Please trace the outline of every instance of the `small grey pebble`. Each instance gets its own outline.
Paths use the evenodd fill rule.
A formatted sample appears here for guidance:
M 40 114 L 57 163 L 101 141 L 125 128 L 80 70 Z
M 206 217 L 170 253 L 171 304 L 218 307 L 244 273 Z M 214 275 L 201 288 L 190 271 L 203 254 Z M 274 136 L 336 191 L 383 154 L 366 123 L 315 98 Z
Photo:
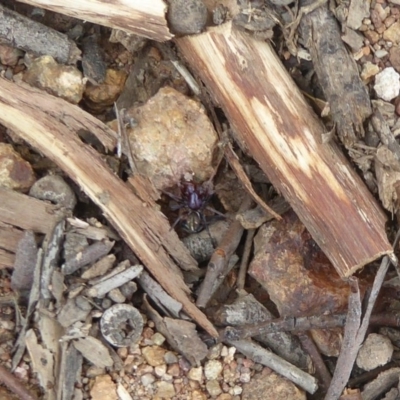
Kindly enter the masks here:
M 57 175 L 47 175 L 34 183 L 30 190 L 29 195 L 38 199 L 43 200 L 47 200 L 59 205 L 60 205 L 69 209 L 73 209 L 77 202 L 76 197 L 73 191 L 70 187 L 64 180 L 61 176 Z
M 124 303 L 126 300 L 126 298 L 122 293 L 119 288 L 116 288 L 109 291 L 108 296 L 113 302 L 118 303 Z
M 104 298 L 102 301 L 101 306 L 104 309 L 106 309 L 110 308 L 112 304 L 113 304 L 111 299 L 107 298 Z
M 202 1 L 203 0 L 170 0 L 168 10 L 167 18 L 170 25 L 170 28 L 173 33 L 185 35 L 200 33 L 205 28 L 207 20 L 207 9 Z
M 169 351 L 164 355 L 164 361 L 168 364 L 173 364 L 178 362 L 178 358 L 177 357 L 173 352 Z

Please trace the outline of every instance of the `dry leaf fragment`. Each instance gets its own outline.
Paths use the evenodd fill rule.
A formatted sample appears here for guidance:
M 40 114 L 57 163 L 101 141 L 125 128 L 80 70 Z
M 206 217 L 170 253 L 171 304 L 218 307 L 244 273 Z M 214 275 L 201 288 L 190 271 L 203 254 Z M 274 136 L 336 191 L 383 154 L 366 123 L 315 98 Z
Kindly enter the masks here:
M 85 358 L 96 366 L 101 368 L 112 367 L 114 363 L 111 357 L 107 348 L 103 345 L 101 341 L 91 336 L 84 338 L 80 338 L 73 342 L 75 347 Z

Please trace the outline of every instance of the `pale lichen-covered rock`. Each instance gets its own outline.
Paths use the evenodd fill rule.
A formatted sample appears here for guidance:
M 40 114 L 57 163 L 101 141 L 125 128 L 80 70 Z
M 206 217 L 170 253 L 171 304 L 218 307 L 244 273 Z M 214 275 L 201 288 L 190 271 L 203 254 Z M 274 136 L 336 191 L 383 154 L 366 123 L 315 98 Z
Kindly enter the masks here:
M 49 93 L 64 99 L 69 102 L 75 104 L 79 103 L 82 98 L 84 87 L 84 83 L 82 74 L 76 67 L 59 64 L 50 56 L 42 56 L 33 61 L 26 72 L 24 73 L 23 80 L 32 86 L 45 90 Z
M 127 111 L 126 116 L 134 120 L 133 127 L 128 129 L 132 154 L 139 172 L 148 177 L 158 189 L 164 189 L 175 185 L 183 177 L 190 179 L 193 173 L 195 179 L 201 182 L 206 180 L 213 174 L 212 160 L 213 152 L 218 140 L 218 137 L 202 105 L 198 102 L 169 87 L 163 88 L 144 105 Z

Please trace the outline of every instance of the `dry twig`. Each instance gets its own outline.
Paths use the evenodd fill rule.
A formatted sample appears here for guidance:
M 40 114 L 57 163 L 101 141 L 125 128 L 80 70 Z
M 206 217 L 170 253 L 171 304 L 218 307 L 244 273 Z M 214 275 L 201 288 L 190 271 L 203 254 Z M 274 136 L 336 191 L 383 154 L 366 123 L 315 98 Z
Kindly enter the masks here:
M 31 394 L 21 383 L 18 379 L 13 376 L 10 372 L 0 365 L 0 381 L 6 386 L 22 400 L 37 400 L 37 397 Z
M 226 234 L 212 256 L 209 262 L 205 278 L 200 289 L 196 305 L 200 307 L 205 307 L 218 287 L 217 285 L 221 283 L 219 276 L 225 275 L 225 269 L 228 265 L 229 260 L 239 243 L 244 229 L 238 221 L 233 221 Z M 239 211 L 243 211 L 249 208 L 253 202 L 249 195 L 247 196 L 241 206 Z
M 391 260 L 388 256 L 384 256 L 375 278 L 368 300 L 366 312 L 361 321 L 361 302 L 357 279 L 353 277 L 349 278 L 352 291 L 349 297 L 349 305 L 347 318 L 344 333 L 343 343 L 332 380 L 326 396 L 324 400 L 335 400 L 339 398 L 349 379 L 359 349 L 364 339 L 368 327 L 371 314 Z M 393 247 L 397 245 L 400 235 L 400 230 L 396 236 Z

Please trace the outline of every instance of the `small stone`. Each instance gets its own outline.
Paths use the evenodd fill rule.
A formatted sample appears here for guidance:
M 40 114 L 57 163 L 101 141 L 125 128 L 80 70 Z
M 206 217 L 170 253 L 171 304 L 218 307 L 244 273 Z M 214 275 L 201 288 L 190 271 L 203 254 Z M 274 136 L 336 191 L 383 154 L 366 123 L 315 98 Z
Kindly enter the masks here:
M 138 124 L 133 128 L 127 128 L 127 132 L 138 171 L 151 180 L 156 188 L 165 189 L 177 184 L 177 180 L 189 173 L 195 172 L 195 179 L 202 183 L 212 175 L 211 162 L 214 148 L 218 140 L 217 134 L 202 105 L 170 87 L 163 87 L 143 105 L 131 108 L 126 111 L 126 116 L 134 118 Z
M 395 111 L 398 116 L 400 116 L 400 97 L 397 97 L 394 104 L 395 106 Z M 394 136 L 398 136 L 399 134 L 398 132 L 397 135 L 395 131 L 393 132 Z M 399 129 L 396 130 L 399 132 Z M 400 123 L 400 120 L 398 120 L 399 121 Z M 396 125 L 398 125 L 397 123 Z M 400 129 L 400 126 L 399 127 Z
M 124 303 L 126 300 L 125 296 L 123 295 L 119 289 L 120 288 L 115 288 L 111 290 L 110 290 L 107 295 L 114 303 Z
M 169 399 L 176 395 L 175 390 L 175 389 L 172 383 L 163 381 L 159 381 L 161 382 L 157 382 L 157 385 L 158 389 L 156 393 L 156 396 L 161 397 L 159 398 Z
M 358 367 L 366 371 L 369 371 L 383 365 L 387 364 L 391 360 L 393 353 L 393 346 L 389 338 L 385 336 L 378 334 L 369 334 L 359 351 L 356 361 Z
M 222 371 L 223 367 L 221 362 L 216 360 L 210 360 L 205 363 L 204 371 L 206 379 L 209 380 L 214 380 L 218 378 Z
M 155 369 L 151 366 L 147 364 L 143 364 L 143 363 L 137 367 L 136 370 L 136 374 L 137 376 L 141 376 L 147 374 L 153 374 L 154 370 Z
M 306 400 L 306 395 L 304 391 L 299 389 L 291 382 L 267 368 L 264 368 L 261 373 L 255 375 L 251 381 L 251 382 L 243 385 L 243 391 L 241 395 L 242 400 L 252 400 L 256 399 L 271 400 L 285 399 L 296 400 Z M 235 385 L 235 390 L 240 391 L 241 387 Z
M 132 396 L 129 394 L 128 390 L 124 387 L 122 383 L 118 383 L 117 389 L 118 399 L 121 400 L 132 400 Z M 78 398 L 74 397 L 74 400 L 79 400 Z
M 114 263 L 117 257 L 113 254 L 109 254 L 98 261 L 85 271 L 81 276 L 84 279 L 92 279 L 96 277 L 104 275 L 106 273 L 112 268 Z
M 216 399 L 217 400 L 232 400 L 232 398 L 231 394 L 227 393 L 223 393 L 219 395 Z
M 400 72 L 400 48 L 399 46 L 395 46 L 391 48 L 389 52 L 389 60 L 393 68 L 398 72 Z
M 92 110 L 99 112 L 105 108 L 112 105 L 117 98 L 118 98 L 124 87 L 127 76 L 126 72 L 122 70 L 107 69 L 104 82 L 100 84 L 91 84 L 89 81 L 86 86 L 84 94 L 86 103 L 90 108 Z
M 170 365 L 167 370 L 167 373 L 172 376 L 175 377 L 181 376 L 180 375 L 180 373 L 181 371 L 178 363 L 176 363 L 171 365 Z
M 191 400 L 205 400 L 207 399 L 207 395 L 204 393 L 198 390 L 194 390 L 192 393 L 191 398 Z
M 210 348 L 208 353 L 207 358 L 211 360 L 212 359 L 216 359 L 220 357 L 222 348 L 223 348 L 223 344 L 222 343 L 218 343 L 220 344 L 215 345 Z
M 50 56 L 46 55 L 35 59 L 24 74 L 23 79 L 26 83 L 44 90 L 58 97 L 60 97 L 74 104 L 79 103 L 82 98 L 84 89 L 84 84 L 82 74 L 76 67 L 67 65 L 59 64 Z
M 228 354 L 228 350 L 227 346 L 223 346 L 221 350 L 221 357 L 226 357 Z
M 154 334 L 154 330 L 148 326 L 143 329 L 143 333 L 142 334 L 143 338 L 148 340 L 151 341 L 151 344 L 154 344 L 153 340 L 151 339 Z
M 235 382 L 235 381 L 237 377 L 237 373 L 236 371 L 231 369 L 228 367 L 229 368 L 224 368 L 223 374 L 223 378 L 225 382 L 231 383 Z
M 381 72 L 376 75 L 375 79 L 374 90 L 376 91 L 377 97 L 382 99 L 386 101 L 390 101 L 399 95 L 400 88 L 400 75 L 395 71 L 393 67 L 388 67 Z
M 376 51 L 374 55 L 378 58 L 382 58 L 388 55 L 388 53 L 385 49 L 381 49 L 377 51 Z
M 190 370 L 191 366 L 191 365 L 188 360 L 184 357 L 181 357 L 179 360 L 179 365 L 182 370 L 186 372 Z
M 208 392 L 211 396 L 217 396 L 222 393 L 222 390 L 218 381 L 216 380 L 211 380 L 206 383 L 206 388 Z
M 166 373 L 167 368 L 166 364 L 162 364 L 164 365 L 159 365 L 154 368 L 154 372 L 156 376 L 160 378 L 164 376 Z
M 151 338 L 154 344 L 160 346 L 164 343 L 166 339 L 165 338 L 161 333 L 156 332 Z
M 105 373 L 105 369 L 103 368 L 92 365 L 92 366 L 89 367 L 86 373 L 86 376 L 91 379 L 96 377 L 97 376 L 104 375 Z
M 128 348 L 126 347 L 121 347 L 117 349 L 117 353 L 121 359 L 125 360 L 128 355 Z
M 114 383 L 109 375 L 102 375 L 95 378 L 94 385 L 90 391 L 91 399 L 94 400 L 114 400 L 118 399 L 116 388 L 116 384 Z
M 72 210 L 75 206 L 77 202 L 75 194 L 71 188 L 64 180 L 61 176 L 57 175 L 48 175 L 43 177 L 34 183 L 31 188 L 29 194 L 33 197 L 43 200 L 47 200 L 66 208 Z
M 132 281 L 126 283 L 120 287 L 121 293 L 129 300 L 131 299 L 133 294 L 137 291 L 137 286 L 136 282 Z
M 243 390 L 241 386 L 240 386 L 237 385 L 232 388 L 232 395 L 237 396 L 237 395 L 241 395 L 241 394 Z
M 379 73 L 379 67 L 376 65 L 370 62 L 367 62 L 363 65 L 361 75 L 362 80 L 366 82 L 372 77 Z
M 112 304 L 112 300 L 108 298 L 105 298 L 102 300 L 101 307 L 105 310 L 111 307 L 113 303 Z
M 224 363 L 229 363 L 233 361 L 234 360 L 234 356 L 236 352 L 236 348 L 234 347 L 230 347 L 228 350 L 228 354 L 224 359 Z
M 251 373 L 249 368 L 244 367 L 244 368 L 241 369 L 240 380 L 240 382 L 245 383 L 251 382 L 250 381 L 251 377 Z
M 396 20 L 394 16 L 391 16 L 387 18 L 384 22 L 385 26 L 388 28 L 394 23 L 395 23 Z
M 190 369 L 188 373 L 188 378 L 195 381 L 201 382 L 203 378 L 203 370 L 202 366 L 198 367 L 195 367 Z
M 185 35 L 199 33 L 204 29 L 207 19 L 207 9 L 202 1 L 203 0 L 170 0 L 167 17 L 172 32 Z
M 16 66 L 20 58 L 22 58 L 24 53 L 23 51 L 14 47 L 6 45 L 7 44 L 0 44 L 0 63 L 7 66 Z
M 157 366 L 164 364 L 164 357 L 166 350 L 158 346 L 149 346 L 143 348 L 142 353 L 146 360 L 148 364 L 149 364 L 154 367 Z
M 246 358 L 244 359 L 243 360 L 243 364 L 242 362 L 243 367 L 250 368 L 252 368 L 254 365 L 255 364 L 253 360 Z
M 380 38 L 380 35 L 375 31 L 373 30 L 369 30 L 364 32 L 365 37 L 369 40 L 371 44 L 374 44 L 378 42 Z
M 363 36 L 351 29 L 347 28 L 346 27 L 345 34 L 346 35 L 342 35 L 342 40 L 351 48 L 353 52 L 355 52 L 361 49 L 363 45 L 364 40 Z
M 177 358 L 176 354 L 171 351 L 165 352 L 164 359 L 167 364 L 173 364 L 178 362 L 178 358 Z
M 26 161 L 13 149 L 12 145 L 4 143 L 0 143 L 0 187 L 26 192 L 35 183 L 35 178 L 33 170 L 30 164 Z
M 171 382 L 173 379 L 174 378 L 170 375 L 166 373 L 165 373 L 162 378 L 162 380 Z
M 400 21 L 398 21 L 392 25 L 386 30 L 383 33 L 383 38 L 385 41 L 389 41 L 395 44 L 399 44 L 400 40 Z
M 149 386 L 150 385 L 155 382 L 155 376 L 149 373 L 145 374 L 140 377 L 142 385 L 145 387 Z

